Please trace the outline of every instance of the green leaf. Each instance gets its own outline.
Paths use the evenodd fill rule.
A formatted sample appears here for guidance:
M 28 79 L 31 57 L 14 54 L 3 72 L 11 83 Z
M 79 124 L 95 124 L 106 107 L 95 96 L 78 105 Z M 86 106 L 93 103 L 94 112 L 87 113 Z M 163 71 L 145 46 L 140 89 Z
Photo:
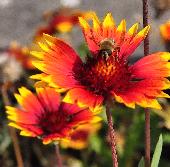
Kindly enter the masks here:
M 134 113 L 132 120 L 133 118 L 133 124 L 131 124 L 131 126 L 127 128 L 127 131 L 126 129 L 128 136 L 126 137 L 126 141 L 124 151 L 123 153 L 119 164 L 121 164 L 118 166 L 122 167 L 126 166 L 126 164 L 130 163 L 131 160 L 132 162 L 132 157 L 136 156 L 134 155 L 137 150 L 138 149 L 141 142 L 142 142 L 141 137 L 143 134 L 142 130 L 144 125 L 144 116 L 142 112 L 140 113 L 136 113 L 138 112 Z
M 159 139 L 156 146 L 153 156 L 152 160 L 151 167 L 158 167 L 159 162 L 162 150 L 163 143 L 162 134 L 159 136 Z
M 87 45 L 84 43 L 82 43 L 82 45 L 81 43 L 77 49 L 77 51 L 80 57 L 84 60 L 87 55 L 89 52 Z
M 90 145 L 91 149 L 95 151 L 96 153 L 100 153 L 101 152 L 101 148 L 102 142 L 98 135 L 94 134 L 96 135 L 91 135 L 90 138 Z
M 163 142 L 169 144 L 170 144 L 170 133 L 164 133 L 163 136 Z
M 142 157 L 138 165 L 138 167 L 144 167 L 144 158 Z

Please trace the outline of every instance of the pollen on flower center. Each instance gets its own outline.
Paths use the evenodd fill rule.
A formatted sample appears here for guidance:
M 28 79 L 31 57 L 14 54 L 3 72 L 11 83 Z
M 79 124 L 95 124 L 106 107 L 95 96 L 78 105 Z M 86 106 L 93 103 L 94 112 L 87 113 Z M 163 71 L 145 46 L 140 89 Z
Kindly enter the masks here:
M 52 133 L 56 133 L 61 131 L 61 129 L 63 129 L 67 123 L 71 121 L 71 116 L 67 114 L 63 111 L 58 110 L 60 111 L 56 112 L 47 112 L 42 115 L 40 121 L 41 128 L 42 128 L 46 136 L 47 135 Z
M 103 57 L 99 55 L 98 56 L 94 56 L 91 58 L 87 58 L 87 61 L 81 65 L 78 70 L 80 71 L 78 72 L 77 73 L 75 69 L 75 77 L 82 85 L 86 86 L 89 90 L 94 92 L 99 95 L 103 95 L 104 96 L 108 94 L 109 90 L 113 89 L 117 86 L 115 82 L 120 80 L 122 77 L 121 73 L 124 74 L 126 74 L 126 66 L 123 64 L 119 63 L 119 62 L 116 57 L 115 54 L 113 54 L 107 58 Z

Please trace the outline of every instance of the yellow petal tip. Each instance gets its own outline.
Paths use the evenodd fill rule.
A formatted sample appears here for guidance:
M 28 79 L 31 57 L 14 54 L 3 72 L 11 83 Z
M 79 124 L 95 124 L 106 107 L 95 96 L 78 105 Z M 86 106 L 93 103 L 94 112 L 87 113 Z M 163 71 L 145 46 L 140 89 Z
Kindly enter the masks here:
M 82 28 L 86 29 L 90 29 L 90 27 L 86 20 L 84 18 L 80 17 L 78 18 L 79 20 L 79 22 Z

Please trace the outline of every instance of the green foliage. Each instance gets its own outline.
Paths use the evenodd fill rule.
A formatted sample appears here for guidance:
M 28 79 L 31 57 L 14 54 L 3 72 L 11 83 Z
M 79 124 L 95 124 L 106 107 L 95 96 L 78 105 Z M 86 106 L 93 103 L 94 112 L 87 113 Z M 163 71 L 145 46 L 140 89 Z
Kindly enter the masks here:
M 156 146 L 153 156 L 152 160 L 151 167 L 158 167 L 159 162 L 162 150 L 163 143 L 162 134 L 159 136 L 159 139 Z
M 138 165 L 138 167 L 144 167 L 144 158 L 142 157 Z
M 9 134 L 7 125 L 7 122 L 5 122 L 6 124 L 3 124 L 3 128 L 1 129 L 0 130 L 0 155 L 2 155 L 9 146 L 11 144 L 11 140 Z
M 102 147 L 102 140 L 101 139 L 98 135 L 94 134 L 96 135 L 92 135 L 90 139 L 90 145 L 91 149 L 95 151 L 96 153 L 100 153 L 102 150 L 101 151 Z
M 163 134 L 163 139 L 164 143 L 170 144 L 170 133 L 167 133 Z
M 140 141 L 143 131 L 144 121 L 144 117 L 142 116 L 144 116 L 142 112 L 140 113 L 135 113 L 134 111 L 133 119 L 131 125 L 127 130 L 127 132 L 128 136 L 126 137 L 126 141 L 123 155 L 120 161 L 120 167 L 125 167 L 127 163 L 128 165 L 130 162 L 128 161 L 132 161 L 133 157 L 134 154 L 137 149 L 141 143 L 141 139 Z
M 77 50 L 79 55 L 82 59 L 83 61 L 85 57 L 89 52 L 87 45 L 85 43 L 81 43 L 83 44 L 80 44 Z
M 92 152 L 96 154 L 97 160 L 94 164 L 89 164 L 89 166 L 102 167 L 106 165 L 107 163 L 107 167 L 112 167 L 112 160 L 110 152 L 110 148 L 108 143 L 106 139 L 107 127 L 107 126 L 104 122 L 102 129 L 101 129 L 99 134 L 97 135 L 95 135 L 95 134 L 90 137 L 90 144 L 88 148 L 89 152 L 91 152 L 92 154 Z

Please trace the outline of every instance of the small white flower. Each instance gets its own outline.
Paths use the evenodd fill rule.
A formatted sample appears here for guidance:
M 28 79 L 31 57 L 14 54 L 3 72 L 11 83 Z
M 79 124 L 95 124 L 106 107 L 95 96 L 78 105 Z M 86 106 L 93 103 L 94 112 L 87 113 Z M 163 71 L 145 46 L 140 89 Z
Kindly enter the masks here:
M 5 52 L 0 54 L 0 72 L 1 76 L 0 78 L 0 82 L 5 82 L 7 81 L 14 82 L 20 79 L 20 78 L 23 73 L 23 69 L 21 65 L 13 56 L 8 54 L 8 53 Z
M 60 4 L 63 6 L 68 7 L 75 7 L 80 5 L 81 1 L 82 0 L 60 0 Z

